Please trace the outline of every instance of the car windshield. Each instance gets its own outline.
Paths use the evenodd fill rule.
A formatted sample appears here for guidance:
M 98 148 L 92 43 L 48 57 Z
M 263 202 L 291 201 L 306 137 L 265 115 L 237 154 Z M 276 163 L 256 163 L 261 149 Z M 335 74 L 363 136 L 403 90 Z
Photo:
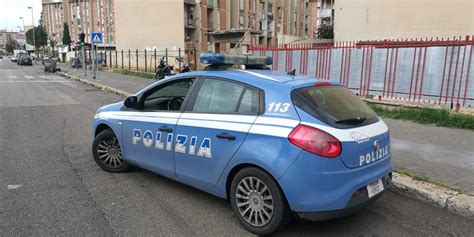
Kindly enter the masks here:
M 28 59 L 29 58 L 28 55 L 21 55 L 21 59 Z
M 370 124 L 378 121 L 378 118 L 374 112 L 359 98 L 347 88 L 340 86 L 316 86 L 312 87 L 308 87 L 295 90 L 292 94 L 293 102 L 299 107 L 310 114 L 324 122 L 334 127 L 343 128 L 356 127 Z

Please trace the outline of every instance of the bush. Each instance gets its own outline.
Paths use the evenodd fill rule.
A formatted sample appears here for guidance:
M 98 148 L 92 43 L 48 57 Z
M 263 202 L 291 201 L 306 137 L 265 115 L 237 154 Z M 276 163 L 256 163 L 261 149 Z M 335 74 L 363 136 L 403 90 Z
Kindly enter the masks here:
M 334 32 L 333 25 L 327 24 L 323 24 L 319 26 L 317 30 L 317 38 L 320 39 L 334 39 Z

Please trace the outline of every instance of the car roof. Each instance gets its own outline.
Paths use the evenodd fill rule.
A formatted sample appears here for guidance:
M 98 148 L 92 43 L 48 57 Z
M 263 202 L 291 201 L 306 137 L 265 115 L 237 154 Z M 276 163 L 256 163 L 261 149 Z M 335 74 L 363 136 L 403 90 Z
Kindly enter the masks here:
M 319 82 L 327 82 L 327 80 L 319 79 L 314 77 L 302 75 L 290 75 L 285 72 L 280 72 L 268 70 L 250 70 L 233 69 L 229 70 L 203 71 L 197 71 L 181 74 L 172 78 L 183 77 L 196 76 L 200 76 L 215 77 L 224 78 L 237 81 L 248 84 L 252 86 L 259 87 L 263 89 L 267 89 L 267 87 L 281 86 L 286 87 L 291 87 L 295 88 Z

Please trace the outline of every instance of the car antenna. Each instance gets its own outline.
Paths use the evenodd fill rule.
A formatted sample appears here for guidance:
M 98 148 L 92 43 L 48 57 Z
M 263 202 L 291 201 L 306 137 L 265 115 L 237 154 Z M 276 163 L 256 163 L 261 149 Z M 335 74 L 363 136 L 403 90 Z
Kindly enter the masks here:
M 296 69 L 294 69 L 292 70 L 286 74 L 294 76 L 296 75 Z

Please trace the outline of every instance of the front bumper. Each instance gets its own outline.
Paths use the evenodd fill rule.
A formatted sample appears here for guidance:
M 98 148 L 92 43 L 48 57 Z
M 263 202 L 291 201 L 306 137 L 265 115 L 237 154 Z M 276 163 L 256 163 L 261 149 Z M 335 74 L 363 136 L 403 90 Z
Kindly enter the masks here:
M 366 187 L 359 189 L 360 193 L 358 195 L 354 195 L 350 200 L 346 207 L 342 209 L 332 211 L 314 212 L 296 212 L 297 217 L 301 219 L 313 221 L 320 221 L 338 218 L 347 216 L 355 212 L 357 212 L 363 209 L 374 202 L 386 192 L 388 188 L 391 184 L 391 172 L 389 175 L 385 176 L 382 180 L 384 186 L 384 190 L 376 195 L 370 198 L 368 197 L 368 193 Z

